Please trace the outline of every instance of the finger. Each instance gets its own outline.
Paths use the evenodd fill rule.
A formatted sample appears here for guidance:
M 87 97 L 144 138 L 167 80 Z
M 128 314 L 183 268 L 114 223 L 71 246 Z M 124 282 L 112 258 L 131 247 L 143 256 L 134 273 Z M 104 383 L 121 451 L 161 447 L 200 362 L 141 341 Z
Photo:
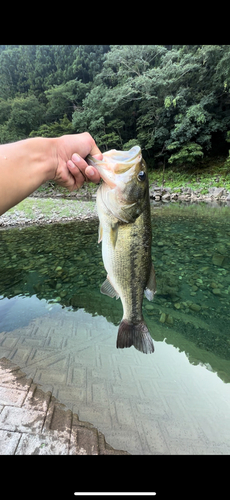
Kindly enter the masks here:
M 97 159 L 100 160 L 104 159 L 103 158 L 103 155 L 97 147 L 96 145 L 95 147 L 97 151 L 97 152 L 94 153 L 92 150 L 90 154 L 92 154 L 90 155 Z M 94 151 L 94 148 L 93 149 Z
M 85 170 L 85 173 L 88 178 L 93 182 L 95 183 L 99 183 L 101 178 L 101 177 L 97 169 L 92 166 L 87 166 Z M 104 159 L 103 158 L 103 154 L 101 152 L 97 154 L 94 154 L 93 156 L 94 158 L 100 160 Z
M 97 155 L 98 157 L 98 159 L 102 160 L 103 156 L 100 150 L 96 144 L 94 139 L 93 138 L 88 132 L 84 132 L 84 133 L 78 135 L 81 136 L 82 136 L 84 144 L 85 145 L 87 145 L 88 151 L 85 155 L 83 153 L 82 156 L 84 157 L 88 155 L 86 154 L 91 154 L 92 156 Z
M 72 161 L 77 167 L 81 172 L 85 180 L 94 181 L 92 182 L 98 183 L 100 180 L 100 175 L 97 170 L 93 167 L 89 167 L 85 160 L 78 155 L 79 154 L 74 153 L 72 156 Z M 100 152 L 97 156 L 98 156 L 102 155 L 101 154 Z
M 99 173 L 98 172 L 95 168 L 91 166 L 87 166 L 85 170 L 85 173 L 88 179 L 93 182 L 95 183 L 99 183 L 101 178 Z
M 65 152 L 68 148 L 69 157 L 77 151 L 80 156 L 84 158 L 89 154 L 94 155 L 98 155 L 101 157 L 98 159 L 102 159 L 102 154 L 100 150 L 96 144 L 94 138 L 87 132 L 82 133 L 66 135 L 59 138 L 61 143 L 64 144 Z
M 81 171 L 80 167 L 81 163 L 81 161 L 77 162 L 79 163 L 79 165 L 75 165 L 75 164 L 73 161 L 69 160 L 67 162 L 67 166 L 72 176 L 74 181 L 74 185 L 70 187 L 73 189 L 77 189 L 81 187 L 85 180 L 85 177 Z M 85 160 L 80 159 L 83 161 Z

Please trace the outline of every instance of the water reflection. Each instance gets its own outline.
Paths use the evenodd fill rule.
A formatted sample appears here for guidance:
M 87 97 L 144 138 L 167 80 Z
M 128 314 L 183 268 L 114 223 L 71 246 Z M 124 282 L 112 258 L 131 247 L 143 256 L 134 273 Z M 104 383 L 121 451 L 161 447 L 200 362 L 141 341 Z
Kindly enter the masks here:
M 106 275 L 101 258 L 101 249 L 97 242 L 97 223 L 71 223 L 0 231 L 0 357 L 5 356 L 15 362 L 45 390 L 50 390 L 68 407 L 79 414 L 80 419 L 90 421 L 102 431 L 111 445 L 135 453 L 230 453 L 230 428 L 227 417 L 230 409 L 230 374 L 229 297 L 230 289 L 229 264 L 230 209 L 213 210 L 200 207 L 171 206 L 152 211 L 153 229 L 152 255 L 156 270 L 158 290 L 153 303 L 144 299 L 143 312 L 150 331 L 155 341 L 156 352 L 152 355 L 146 356 L 132 348 L 118 351 L 115 346 L 118 326 L 122 315 L 121 302 L 100 294 L 100 286 Z
M 201 352 L 201 362 L 205 363 L 204 356 L 206 352 L 207 363 L 212 366 L 210 360 L 211 353 L 223 360 L 230 360 L 229 318 L 230 266 L 230 211 L 229 207 L 218 210 L 197 206 L 185 208 L 171 205 L 160 210 L 153 210 L 153 235 L 152 254 L 157 276 L 157 292 L 153 304 L 144 299 L 144 314 L 154 340 L 164 340 L 183 350 L 183 338 L 197 346 Z M 101 258 L 101 249 L 97 242 L 97 224 L 88 222 L 39 227 L 30 227 L 22 230 L 14 229 L 0 232 L 0 294 L 2 298 L 0 302 L 0 329 L 10 331 L 17 325 L 25 325 L 35 317 L 51 311 L 56 303 L 75 310 L 81 308 L 93 315 L 101 315 L 117 326 L 120 322 L 122 311 L 121 303 L 100 294 L 99 288 L 105 277 L 105 272 Z M 17 300 L 16 296 L 27 297 L 27 302 L 18 304 L 16 312 L 12 315 L 10 311 Z M 35 296 L 40 300 L 45 299 L 47 306 L 35 300 Z M 224 380 L 230 382 L 230 373 L 226 373 Z M 213 369 L 219 371 L 216 363 Z

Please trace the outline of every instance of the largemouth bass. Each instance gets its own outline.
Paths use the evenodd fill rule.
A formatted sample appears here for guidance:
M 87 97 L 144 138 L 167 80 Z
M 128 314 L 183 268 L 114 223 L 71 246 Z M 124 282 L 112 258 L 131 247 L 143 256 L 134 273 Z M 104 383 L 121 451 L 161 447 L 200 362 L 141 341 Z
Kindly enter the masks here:
M 142 157 L 140 146 L 136 146 L 127 151 L 112 150 L 103 154 L 103 161 L 97 160 L 89 155 L 86 159 L 87 163 L 95 167 L 99 172 L 103 180 L 97 192 L 97 208 L 99 219 L 99 237 L 98 242 L 102 242 L 102 255 L 105 268 L 108 274 L 107 278 L 101 287 L 101 292 L 113 298 L 121 299 L 123 307 L 123 317 L 119 327 L 116 347 L 123 348 L 132 346 L 144 353 L 150 353 L 154 352 L 153 342 L 147 327 L 143 320 L 142 309 L 143 297 L 145 293 L 148 300 L 152 300 L 156 289 L 155 282 L 155 274 L 151 259 L 151 239 L 152 235 L 147 167 Z

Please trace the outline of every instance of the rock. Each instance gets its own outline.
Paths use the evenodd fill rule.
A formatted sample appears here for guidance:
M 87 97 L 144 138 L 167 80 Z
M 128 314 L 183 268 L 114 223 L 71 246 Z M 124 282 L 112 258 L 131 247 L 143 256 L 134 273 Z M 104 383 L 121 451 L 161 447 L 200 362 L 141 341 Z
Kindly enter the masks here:
M 170 201 L 171 197 L 170 193 L 168 192 L 162 196 L 162 201 Z
M 189 194 L 183 194 L 179 195 L 178 199 L 182 201 L 190 201 L 191 199 L 191 195 Z
M 151 304 L 146 304 L 145 307 L 146 310 L 149 311 L 153 310 L 154 308 L 155 307 Z
M 210 285 L 211 288 L 216 289 L 218 288 L 218 286 L 215 282 L 211 282 Z
M 164 313 L 162 313 L 159 320 L 161 323 L 165 323 L 166 319 L 166 314 Z
M 208 274 L 210 268 L 208 267 L 210 266 L 206 266 L 200 269 L 200 271 L 201 273 L 206 275 L 207 274 Z
M 174 303 L 174 307 L 177 309 L 180 309 L 181 308 L 181 304 L 177 302 L 178 303 Z
M 201 306 L 195 303 L 193 303 L 189 306 L 191 310 L 195 312 L 199 312 L 201 310 Z
M 151 186 L 149 192 L 150 198 L 155 200 L 156 201 L 160 201 L 162 194 L 162 192 L 161 187 L 153 186 Z
M 166 323 L 172 325 L 173 325 L 173 317 L 172 316 L 168 314 L 166 317 Z
M 221 290 L 217 288 L 213 288 L 212 291 L 213 294 L 216 295 L 221 295 Z
M 53 299 L 52 298 L 52 302 L 60 302 L 61 301 L 61 297 L 59 296 L 57 297 Z
M 211 187 L 213 188 L 209 188 L 209 195 L 210 193 L 211 197 L 213 197 L 217 199 L 221 198 L 223 196 L 224 192 L 224 188 Z
M 214 265 L 221 266 L 223 262 L 225 257 L 222 255 L 218 253 L 214 253 L 212 258 L 212 262 Z
M 215 250 L 222 255 L 226 255 L 227 251 L 226 247 L 223 244 L 219 243 L 219 244 L 215 246 Z
M 192 192 L 191 187 L 183 187 L 182 190 L 183 194 L 191 195 L 191 190 Z

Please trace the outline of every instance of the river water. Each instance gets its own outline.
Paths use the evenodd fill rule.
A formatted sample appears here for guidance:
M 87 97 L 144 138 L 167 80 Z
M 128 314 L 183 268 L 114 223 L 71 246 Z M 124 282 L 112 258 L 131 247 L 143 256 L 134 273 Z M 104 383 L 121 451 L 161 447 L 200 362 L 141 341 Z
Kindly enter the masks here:
M 230 454 L 230 310 L 229 306 L 230 288 L 230 207 L 214 208 L 201 205 L 187 206 L 172 204 L 159 208 L 152 207 L 152 256 L 156 272 L 157 292 L 152 303 L 144 299 L 143 306 L 144 317 L 154 340 L 155 354 L 145 355 L 133 349 L 116 350 L 117 329 L 122 316 L 121 302 L 100 294 L 100 286 L 106 276 L 101 257 L 101 246 L 97 242 L 98 222 L 75 222 L 0 231 L 0 358 L 4 356 L 16 363 L 45 390 L 51 390 L 60 401 L 79 415 L 79 419 L 89 421 L 104 434 L 108 443 L 114 447 L 138 454 Z

